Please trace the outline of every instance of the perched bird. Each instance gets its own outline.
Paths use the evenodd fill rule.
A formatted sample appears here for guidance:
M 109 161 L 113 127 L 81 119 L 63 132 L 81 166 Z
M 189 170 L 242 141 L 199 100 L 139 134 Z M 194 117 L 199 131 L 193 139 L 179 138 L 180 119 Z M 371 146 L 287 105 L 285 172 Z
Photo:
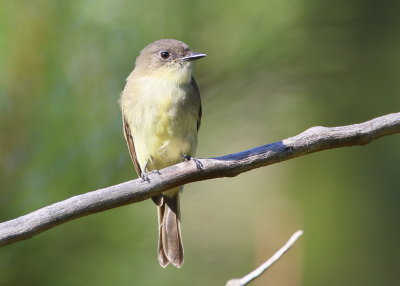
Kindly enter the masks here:
M 130 155 L 137 173 L 144 181 L 148 179 L 146 172 L 155 171 L 191 158 L 195 153 L 197 142 L 197 133 L 200 126 L 202 111 L 199 90 L 195 80 L 192 75 L 193 69 L 193 61 L 205 57 L 205 54 L 192 52 L 186 43 L 172 39 L 163 39 L 151 43 L 142 50 L 136 60 L 134 69 L 127 79 L 127 83 L 120 97 L 120 105 L 122 112 L 124 134 L 128 147 Z M 178 187 L 167 191 L 162 194 L 152 198 L 158 208 L 159 237 L 158 244 L 158 259 L 161 266 L 165 267 L 170 263 L 179 268 L 183 265 L 184 253 L 180 226 L 179 193 L 182 187 Z

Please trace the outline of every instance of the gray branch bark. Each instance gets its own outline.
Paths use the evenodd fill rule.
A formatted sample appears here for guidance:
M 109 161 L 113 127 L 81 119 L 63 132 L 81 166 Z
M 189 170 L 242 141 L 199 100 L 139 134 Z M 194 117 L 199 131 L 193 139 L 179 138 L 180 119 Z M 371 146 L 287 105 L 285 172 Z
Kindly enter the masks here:
M 27 239 L 48 229 L 77 218 L 129 204 L 140 202 L 171 188 L 188 183 L 222 177 L 234 177 L 241 173 L 308 154 L 328 149 L 367 144 L 380 137 L 400 132 L 400 113 L 393 113 L 363 123 L 339 127 L 313 127 L 293 137 L 245 151 L 225 156 L 198 160 L 202 164 L 202 168 L 198 169 L 194 161 L 183 162 L 160 170 L 160 174 L 153 173 L 149 175 L 150 182 L 144 182 L 140 179 L 133 180 L 73 197 L 53 204 L 12 220 L 0 223 L 0 246 L 6 245 Z

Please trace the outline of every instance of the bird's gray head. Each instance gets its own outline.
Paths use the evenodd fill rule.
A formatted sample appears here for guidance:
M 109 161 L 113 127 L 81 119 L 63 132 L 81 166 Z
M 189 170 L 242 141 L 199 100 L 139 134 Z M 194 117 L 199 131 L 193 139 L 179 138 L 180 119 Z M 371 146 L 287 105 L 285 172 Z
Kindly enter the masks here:
M 172 39 L 163 39 L 154 42 L 145 47 L 140 53 L 136 60 L 135 69 L 139 69 L 143 72 L 150 73 L 164 73 L 168 74 L 173 73 L 184 73 L 192 71 L 192 65 L 193 61 L 206 56 L 205 54 L 192 52 L 188 45 L 180 41 Z

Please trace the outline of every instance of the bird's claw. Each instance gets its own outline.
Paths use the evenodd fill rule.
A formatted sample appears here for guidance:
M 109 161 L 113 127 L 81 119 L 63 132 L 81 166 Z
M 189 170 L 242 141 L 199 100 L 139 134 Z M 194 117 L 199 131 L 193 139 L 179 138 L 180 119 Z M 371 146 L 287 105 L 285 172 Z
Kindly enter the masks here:
M 143 172 L 141 175 L 142 182 L 146 182 L 150 183 L 149 174 L 153 174 L 155 173 L 159 175 L 161 174 L 159 170 L 152 170 L 148 172 Z
M 203 164 L 198 159 L 185 154 L 184 156 L 183 154 L 183 160 L 186 162 L 192 160 L 194 161 L 198 170 L 201 170 L 203 168 Z
M 144 172 L 143 172 L 140 177 L 141 177 L 142 181 L 142 182 L 146 182 L 150 183 L 150 180 L 148 176 L 148 173 Z
M 200 160 L 199 160 L 196 158 L 192 158 L 194 161 L 198 170 L 202 170 L 203 166 L 203 165 Z

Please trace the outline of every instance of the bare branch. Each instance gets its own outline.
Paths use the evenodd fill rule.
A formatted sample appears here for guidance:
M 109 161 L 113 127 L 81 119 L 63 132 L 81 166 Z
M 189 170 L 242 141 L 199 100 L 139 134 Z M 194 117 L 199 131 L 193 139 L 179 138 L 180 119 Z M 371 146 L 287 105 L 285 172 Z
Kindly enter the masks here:
M 202 168 L 198 169 L 194 161 L 183 162 L 160 170 L 160 174 L 154 173 L 149 174 L 150 182 L 144 182 L 140 179 L 130 181 L 69 198 L 15 219 L 0 223 L 0 246 L 17 242 L 31 237 L 55 226 L 80 217 L 133 203 L 139 202 L 177 186 L 193 182 L 223 177 L 232 177 L 247 171 L 291 159 L 311 153 L 334 148 L 366 144 L 380 137 L 400 132 L 400 113 L 393 113 L 363 123 L 339 127 L 313 127 L 296 136 L 277 142 L 227 156 L 197 160 L 202 164 Z
M 226 284 L 226 286 L 244 286 L 246 285 L 255 279 L 260 276 L 267 270 L 276 262 L 290 249 L 303 233 L 303 232 L 304 231 L 300 230 L 296 232 L 295 232 L 281 249 L 280 249 L 270 258 L 256 269 L 248 274 L 241 278 L 233 279 L 229 280 Z

